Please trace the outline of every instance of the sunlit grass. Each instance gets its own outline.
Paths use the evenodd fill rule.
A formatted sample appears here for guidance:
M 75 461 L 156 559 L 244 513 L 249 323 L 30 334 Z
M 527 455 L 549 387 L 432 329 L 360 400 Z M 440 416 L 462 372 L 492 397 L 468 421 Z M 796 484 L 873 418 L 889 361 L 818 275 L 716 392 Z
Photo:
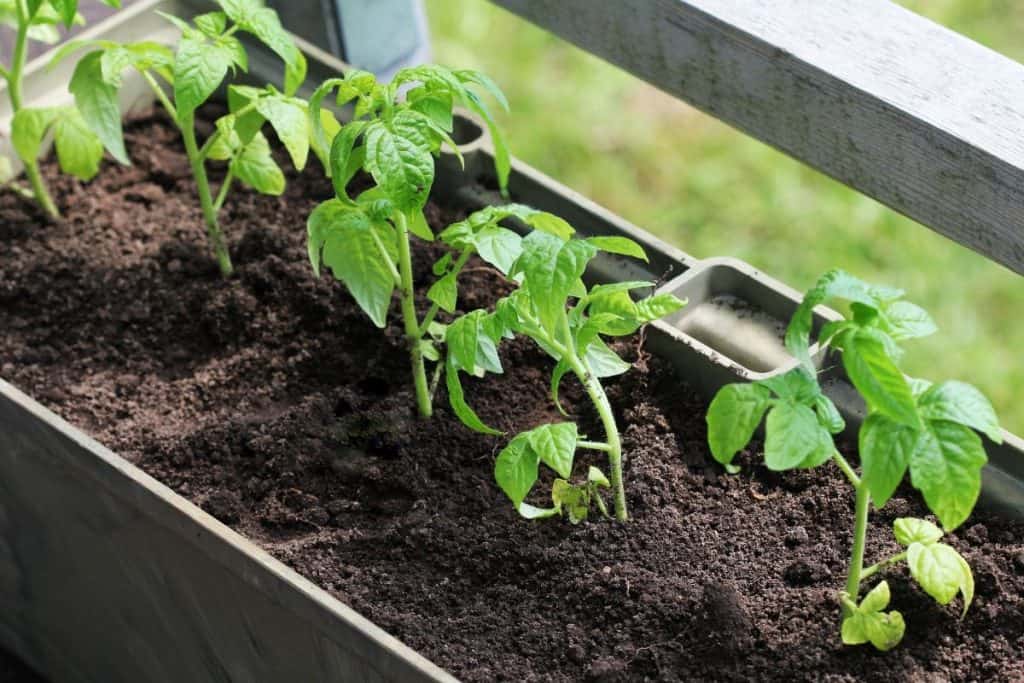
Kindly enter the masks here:
M 427 0 L 437 62 L 482 69 L 497 80 L 508 93 L 514 111 L 503 119 L 515 155 L 697 257 L 733 254 L 798 288 L 806 289 L 822 271 L 837 265 L 867 279 L 905 288 L 909 298 L 931 310 L 940 327 L 940 335 L 912 345 L 904 367 L 909 373 L 935 379 L 957 377 L 976 383 L 991 396 L 1007 428 L 1024 432 L 1024 405 L 1014 400 L 1014 388 L 1024 382 L 1024 327 L 1015 314 L 1024 311 L 1024 282 L 1006 270 L 609 65 L 482 0 Z M 1024 4 L 1003 0 L 906 0 L 903 4 L 1012 57 L 1024 59 Z

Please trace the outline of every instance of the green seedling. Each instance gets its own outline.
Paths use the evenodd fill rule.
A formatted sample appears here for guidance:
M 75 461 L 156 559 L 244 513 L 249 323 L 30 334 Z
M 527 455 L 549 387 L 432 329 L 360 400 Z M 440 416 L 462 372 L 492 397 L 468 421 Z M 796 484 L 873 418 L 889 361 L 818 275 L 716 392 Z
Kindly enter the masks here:
M 622 444 L 613 412 L 600 380 L 626 372 L 631 366 L 610 349 L 601 337 L 631 335 L 642 325 L 676 311 L 685 304 L 672 295 L 661 294 L 634 301 L 629 292 L 651 288 L 654 283 L 636 281 L 597 285 L 588 290 L 581 279 L 589 261 L 600 251 L 647 259 L 641 246 L 624 237 L 573 238 L 574 229 L 560 219 L 546 214 L 544 220 L 533 221 L 534 230 L 523 239 L 507 273 L 519 286 L 513 294 L 500 300 L 491 314 L 479 309 L 456 319 L 447 329 L 447 386 L 452 409 L 467 426 L 484 433 L 501 433 L 485 425 L 465 401 L 459 371 L 477 375 L 502 372 L 495 346 L 503 339 L 519 334 L 528 336 L 556 361 L 551 383 L 552 399 L 565 415 L 557 396 L 562 378 L 571 371 L 585 389 L 600 418 L 605 434 L 605 441 L 591 441 L 582 436 L 573 422 L 547 424 L 515 436 L 498 456 L 495 466 L 495 480 L 523 516 L 537 518 L 566 513 L 572 522 L 584 519 L 591 502 L 604 508 L 597 488 L 610 483 L 613 493 L 615 518 L 624 521 L 628 519 L 622 468 Z M 610 481 L 592 471 L 584 484 L 570 484 L 575 454 L 580 447 L 606 453 L 610 472 Z M 561 476 L 552 493 L 554 507 L 538 508 L 523 502 L 536 482 L 541 461 Z
M 337 279 L 341 280 L 376 326 L 384 328 L 393 291 L 397 290 L 411 360 L 418 412 L 425 417 L 432 415 L 432 400 L 425 367 L 425 351 L 437 310 L 454 311 L 457 275 L 474 250 L 486 258 L 491 251 L 503 249 L 509 235 L 489 229 L 480 239 L 483 247 L 470 241 L 455 245 L 460 254 L 453 260 L 445 260 L 434 269 L 440 279 L 430 291 L 432 306 L 420 320 L 414 298 L 410 234 L 428 242 L 436 239 L 422 212 L 434 181 L 434 158 L 445 144 L 459 153 L 453 138 L 453 106 L 459 102 L 479 114 L 489 126 L 495 146 L 495 163 L 500 186 L 504 190 L 509 174 L 509 155 L 490 113 L 472 87 L 479 86 L 508 108 L 503 94 L 487 77 L 477 72 L 426 65 L 400 70 L 389 84 L 381 84 L 367 71 L 355 71 L 323 83 L 309 100 L 315 147 L 334 183 L 336 197 L 318 206 L 308 220 L 309 252 L 314 271 L 319 275 L 321 262 L 329 266 Z M 335 89 L 337 106 L 354 103 L 353 119 L 340 128 L 321 104 Z M 348 182 L 362 169 L 371 177 L 376 185 L 354 199 L 348 196 Z M 478 213 L 471 219 L 476 227 L 496 224 L 497 214 Z M 520 206 L 494 210 L 521 217 L 536 214 Z M 494 234 L 499 234 L 494 245 L 486 241 Z
M 12 27 L 16 31 L 11 63 L 0 67 L 0 74 L 5 80 L 12 111 L 11 140 L 15 151 L 22 163 L 29 187 L 24 187 L 13 180 L 9 162 L 0 171 L 0 180 L 13 190 L 34 201 L 52 218 L 58 218 L 60 214 L 40 173 L 38 159 L 46 135 L 52 130 L 59 165 L 63 171 L 84 180 L 89 180 L 97 174 L 104 150 L 97 136 L 86 126 L 80 110 L 74 106 L 27 108 L 23 106 L 23 84 L 29 39 L 53 45 L 59 40 L 58 25 L 71 26 L 84 23 L 77 11 L 78 0 L 0 0 L 0 24 Z M 103 0 L 110 7 L 120 7 L 120 0 Z
M 174 49 L 152 42 L 121 43 L 92 40 L 71 42 L 56 53 L 54 63 L 81 48 L 90 48 L 77 65 L 69 87 L 85 120 L 114 158 L 123 163 L 130 163 L 124 142 L 118 99 L 124 70 L 135 69 L 144 79 L 180 130 L 197 188 L 208 236 L 222 274 L 227 277 L 234 271 L 218 216 L 235 179 L 264 194 L 280 195 L 285 187 L 284 175 L 272 157 L 270 146 L 261 130 L 268 121 L 288 151 L 295 166 L 302 169 L 309 153 L 312 131 L 306 102 L 293 96 L 305 78 L 306 60 L 283 28 L 276 13 L 256 0 L 217 0 L 223 10 L 196 16 L 191 24 L 171 15 L 162 15 L 181 30 L 181 37 Z M 200 146 L 195 127 L 196 112 L 221 85 L 228 73 L 248 69 L 248 56 L 236 33 L 252 34 L 285 62 L 284 89 L 231 86 L 228 90 L 229 113 L 217 121 L 215 130 Z M 214 196 L 206 170 L 207 160 L 228 161 L 228 173 Z
M 889 586 L 883 580 L 860 601 L 861 584 L 885 567 L 906 560 L 912 577 L 940 604 L 946 605 L 960 592 L 965 613 L 973 598 L 974 584 L 969 564 L 951 547 L 940 542 L 943 530 L 924 519 L 898 519 L 894 526 L 895 538 L 906 549 L 864 569 L 864 551 L 870 502 L 881 509 L 909 471 L 911 482 L 947 532 L 957 528 L 970 516 L 981 490 L 981 469 L 987 459 L 978 431 L 999 444 L 1002 438 L 995 411 L 978 389 L 959 381 L 931 382 L 906 378 L 898 367 L 903 341 L 932 334 L 937 329 L 925 310 L 902 299 L 903 291 L 869 285 L 839 270 L 827 272 L 805 296 L 786 330 L 786 347 L 801 364 L 786 374 L 749 384 L 733 384 L 723 387 L 712 402 L 707 417 L 709 446 L 715 459 L 729 467 L 737 452 L 746 446 L 766 414 L 764 453 L 766 467 L 776 471 L 814 467 L 834 461 L 855 490 L 854 534 L 847 583 L 839 597 L 843 612 L 842 639 L 847 644 L 869 643 L 884 651 L 900 643 L 906 626 L 899 611 L 884 612 L 889 602 Z M 809 352 L 813 307 L 831 298 L 850 301 L 851 316 L 824 324 L 817 339 L 840 352 L 845 371 L 865 402 L 868 412 L 859 432 L 860 474 L 835 448 L 832 436 L 843 430 L 844 422 L 833 403 L 822 392 Z

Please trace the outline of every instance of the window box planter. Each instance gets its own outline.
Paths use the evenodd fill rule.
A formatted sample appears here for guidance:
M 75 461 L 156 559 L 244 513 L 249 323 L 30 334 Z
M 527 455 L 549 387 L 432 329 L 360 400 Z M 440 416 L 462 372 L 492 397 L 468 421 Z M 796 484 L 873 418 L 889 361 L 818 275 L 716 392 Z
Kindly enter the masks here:
M 207 680 L 268 681 L 451 681 L 456 679 L 237 532 L 86 435 L 7 382 L 0 384 L 0 643 L 53 680 L 196 681 Z M 724 383 L 787 370 L 792 361 L 780 353 L 780 328 L 800 299 L 798 293 L 735 259 L 695 260 L 517 161 L 509 186 L 516 200 L 559 214 L 589 234 L 625 234 L 644 244 L 651 258 L 648 264 L 609 257 L 595 262 L 587 277 L 602 281 L 650 279 L 691 302 L 676 318 L 650 325 L 647 349 L 666 360 L 706 396 Z M 439 159 L 438 196 L 453 205 L 471 208 L 493 200 L 490 144 L 479 126 L 467 118 L 459 125 L 465 170 L 449 156 Z M 1021 440 L 1009 435 L 1004 447 L 989 449 L 993 462 L 986 476 L 985 504 L 1003 513 L 1021 515 L 1024 485 Z M 91 29 L 91 35 L 157 39 L 166 28 L 152 9 L 180 10 L 182 5 L 171 0 L 148 0 Z M 722 642 L 737 648 L 754 636 L 742 619 L 733 622 L 736 589 L 726 586 L 687 599 L 680 587 L 679 604 L 706 608 L 709 629 L 733 629 Z M 576 669 L 599 679 L 627 675 L 629 657 L 594 656 L 591 662 L 570 633 L 563 648 Z M 28 98 L 56 98 L 67 72 L 45 73 L 42 60 L 33 64 Z M 311 84 L 342 69 L 342 65 L 307 45 Z M 843 376 L 833 372 L 829 391 L 849 418 L 856 420 L 857 405 L 848 399 Z M 279 65 L 253 47 L 250 72 L 257 78 L 276 78 Z M 125 111 L 148 105 L 144 88 L 125 88 Z M 607 581 L 617 582 L 617 566 L 630 558 L 598 558 Z M 627 596 L 632 589 L 627 577 L 614 594 Z M 534 534 L 559 534 L 561 527 L 551 526 Z M 490 652 L 467 654 L 486 663 Z M 821 308 L 818 324 L 835 314 Z M 475 676 L 490 678 L 485 667 Z

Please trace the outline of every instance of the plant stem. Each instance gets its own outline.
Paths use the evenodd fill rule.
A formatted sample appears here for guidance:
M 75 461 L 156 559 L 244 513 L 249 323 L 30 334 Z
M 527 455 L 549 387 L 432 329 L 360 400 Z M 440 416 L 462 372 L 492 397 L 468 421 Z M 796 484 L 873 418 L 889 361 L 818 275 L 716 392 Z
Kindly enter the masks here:
M 16 114 L 22 107 L 22 89 L 23 73 L 27 56 L 27 42 L 30 19 L 25 0 L 17 0 L 16 5 L 18 25 L 11 67 L 6 77 L 12 114 Z M 60 214 L 42 178 L 36 159 L 22 159 L 25 169 L 25 174 L 31 187 L 34 198 L 47 214 L 54 219 L 60 218 Z
M 853 541 L 850 564 L 846 589 L 846 593 L 855 604 L 858 600 L 859 590 L 862 574 L 864 553 L 870 498 L 870 493 L 866 485 L 861 484 L 856 486 L 855 521 Z M 844 612 L 849 613 L 849 607 L 844 604 Z
M 609 452 L 611 448 L 607 443 L 579 440 L 577 443 L 577 447 L 605 452 Z
M 903 551 L 866 568 L 862 572 L 860 578 L 861 582 L 885 568 L 887 566 L 904 560 L 907 556 L 907 552 Z
M 415 306 L 412 269 L 407 216 L 399 210 L 395 215 L 396 238 L 397 242 L 400 280 L 400 300 L 405 332 L 410 355 L 418 409 L 421 416 L 426 418 L 432 416 L 432 404 L 420 342 L 421 338 Z
M 210 242 L 213 247 L 221 273 L 226 278 L 233 273 L 233 267 L 224 237 L 220 227 L 215 206 L 211 194 L 209 182 L 203 160 L 199 153 L 194 128 L 194 114 L 188 114 L 177 122 L 182 133 L 186 150 L 197 186 L 200 202 L 204 217 Z
M 577 358 L 574 349 L 569 349 L 565 357 L 571 368 L 585 388 L 601 419 L 607 441 L 604 448 L 599 448 L 607 453 L 609 462 L 610 476 L 614 498 L 615 518 L 620 521 L 629 521 L 623 481 L 621 443 L 617 426 L 612 409 L 602 386 L 582 359 Z
M 139 72 L 150 86 L 157 98 L 161 103 L 172 118 L 177 122 L 177 112 L 174 106 L 170 101 L 166 93 L 153 76 L 146 69 Z
M 214 211 L 219 213 L 225 202 L 234 179 L 234 172 L 229 168 L 223 180 L 216 199 L 214 203 Z

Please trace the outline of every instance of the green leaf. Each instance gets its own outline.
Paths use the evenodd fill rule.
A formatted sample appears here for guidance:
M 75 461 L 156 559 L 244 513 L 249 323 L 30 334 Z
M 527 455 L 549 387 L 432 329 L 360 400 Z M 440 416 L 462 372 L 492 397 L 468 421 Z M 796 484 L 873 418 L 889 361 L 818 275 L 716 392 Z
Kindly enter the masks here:
M 119 89 L 122 84 L 122 74 L 126 69 L 134 68 L 140 71 L 169 68 L 173 65 L 174 53 L 167 47 L 158 43 L 146 41 L 121 45 L 97 41 L 93 44 L 105 45 L 100 62 L 102 81 Z
M 467 90 L 464 102 L 468 107 L 483 119 L 489 131 L 494 152 L 495 169 L 499 187 L 503 196 L 507 196 L 507 189 L 511 168 L 511 156 L 501 130 L 482 101 L 473 93 Z
M 292 53 L 291 59 L 285 61 L 284 90 L 285 94 L 290 96 L 295 95 L 302 86 L 306 79 L 308 67 L 307 61 L 304 55 L 297 47 Z
M 264 194 L 273 195 L 279 195 L 283 193 L 285 186 L 285 176 L 273 158 L 268 141 L 262 133 L 258 133 L 230 162 L 230 167 L 233 172 L 243 183 Z
M 354 155 L 354 148 L 356 141 L 363 132 L 368 124 L 364 121 L 352 121 L 341 128 L 334 138 L 330 148 L 329 159 L 330 176 L 332 180 L 336 194 L 340 197 L 347 197 L 347 185 L 356 171 L 351 162 Z
M 423 95 L 417 97 L 410 105 L 413 109 L 427 116 L 440 128 L 451 133 L 453 129 L 453 99 L 451 93 L 443 92 L 434 92 L 424 91 Z
M 588 470 L 588 476 L 587 478 L 588 482 L 602 487 L 609 488 L 611 485 L 608 479 L 601 470 L 594 466 L 590 466 Z
M 449 324 L 446 334 L 446 342 L 448 349 L 449 360 L 455 363 L 456 367 L 472 373 L 476 365 L 479 332 L 481 317 L 486 313 L 481 310 L 475 310 L 468 314 L 461 316 Z
M 560 413 L 564 416 L 568 416 L 568 414 L 564 409 L 559 400 L 559 389 L 561 380 L 565 374 L 569 371 L 570 367 L 564 359 L 560 359 L 556 365 L 553 371 L 551 380 L 550 389 L 553 401 Z
M 909 386 L 902 373 L 887 354 L 883 343 L 876 338 L 865 334 L 863 329 L 844 335 L 842 361 L 849 377 L 870 407 L 905 425 L 916 426 L 919 422 L 916 405 Z
M 686 301 L 681 300 L 672 294 L 666 293 L 651 296 L 636 302 L 637 320 L 640 322 L 648 322 L 659 319 L 676 312 L 681 309 L 686 305 Z
M 480 433 L 491 435 L 500 435 L 501 432 L 486 425 L 465 401 L 464 394 L 458 374 L 459 370 L 454 363 L 452 355 L 449 353 L 446 364 L 445 375 L 450 404 L 457 417 L 469 428 Z
M 457 300 L 457 274 L 454 272 L 450 272 L 434 282 L 428 291 L 427 296 L 429 300 L 435 303 L 443 310 L 449 313 L 454 312 Z
M 284 84 L 285 93 L 292 96 L 305 80 L 307 65 L 304 57 L 295 45 L 289 33 L 284 29 L 276 12 L 250 0 L 223 0 L 221 4 L 229 18 L 237 24 L 240 29 L 255 36 L 283 60 L 286 66 Z
M 116 160 L 123 164 L 130 164 L 124 144 L 121 119 L 121 111 L 116 87 L 102 81 L 102 51 L 95 51 L 84 56 L 76 66 L 69 85 L 69 90 L 73 95 L 78 109 L 87 125 L 98 137 L 104 146 Z
M 455 70 L 453 73 L 459 80 L 465 83 L 474 83 L 483 87 L 501 106 L 505 111 L 509 111 L 509 104 L 506 97 L 498 85 L 488 76 L 478 71 L 472 70 Z
M 910 459 L 911 481 L 914 487 L 921 491 L 929 508 L 938 518 L 944 529 L 951 531 L 964 522 L 969 516 L 974 507 L 981 489 L 981 468 L 988 461 L 980 439 L 977 434 L 967 427 L 953 422 L 929 421 L 921 434 Z
M 407 226 L 410 232 L 421 239 L 429 242 L 434 240 L 434 235 L 422 211 L 414 211 L 409 214 L 407 222 Z
M 1002 432 L 995 412 L 990 402 L 977 388 L 963 382 L 952 380 L 933 385 L 921 394 L 918 404 L 922 417 L 932 420 L 943 420 L 958 423 L 983 433 L 996 443 L 1002 443 Z
M 820 423 L 833 434 L 837 434 L 843 431 L 845 427 L 845 423 L 841 415 L 833 402 L 826 396 L 820 393 L 814 397 L 814 408 Z
M 886 504 L 902 480 L 910 463 L 912 454 L 917 446 L 920 436 L 917 429 L 901 424 L 880 413 L 872 413 L 863 421 L 859 434 L 859 450 L 863 471 L 862 479 L 867 486 L 875 505 L 880 508 Z
M 647 262 L 648 258 L 643 248 L 633 240 L 625 237 L 617 236 L 598 236 L 587 238 L 588 242 L 602 251 L 610 253 L 628 256 L 640 259 Z
M 885 320 L 885 331 L 897 340 L 903 340 L 928 336 L 937 331 L 937 327 L 930 315 L 922 308 L 912 303 L 905 301 L 895 301 L 883 307 L 883 313 Z
M 185 33 L 179 43 L 173 67 L 175 104 L 180 121 L 184 121 L 214 93 L 235 61 L 235 52 L 226 44 L 208 41 L 201 33 Z
M 200 31 L 209 37 L 213 38 L 218 36 L 225 31 L 226 27 L 227 18 L 224 12 L 217 11 L 203 14 L 194 17 L 193 22 Z
M 551 213 L 529 209 L 520 205 L 521 209 L 526 209 L 526 212 L 519 211 L 516 215 L 534 229 L 554 236 L 559 238 L 563 241 L 569 240 L 575 233 L 575 229 L 570 226 L 565 220 Z
M 97 174 L 103 157 L 103 146 L 96 134 L 87 126 L 79 111 L 74 107 L 67 107 L 62 110 L 54 125 L 54 143 L 61 170 L 83 180 L 89 180 Z
M 914 542 L 907 549 L 907 560 L 912 576 L 926 592 L 941 605 L 947 605 L 955 598 L 958 592 L 962 594 L 964 603 L 963 614 L 966 614 L 974 595 L 974 580 L 970 567 L 964 558 L 953 548 L 943 543 L 926 543 Z
M 47 131 L 56 119 L 60 112 L 58 108 L 51 107 L 49 108 L 24 108 L 19 110 L 12 119 L 11 127 L 12 133 L 12 143 L 18 155 L 23 161 L 30 162 L 35 160 L 39 155 L 42 141 Z
M 561 477 L 567 478 L 571 476 L 578 434 L 576 424 L 571 422 L 545 424 L 526 433 L 530 445 L 542 461 L 558 473 Z
M 608 296 L 622 292 L 626 292 L 638 289 L 645 289 L 654 287 L 656 283 L 649 281 L 622 281 L 606 284 L 599 284 L 592 287 L 588 294 L 588 298 L 595 301 Z
M 897 541 L 905 547 L 917 543 L 928 545 L 935 542 L 942 538 L 944 532 L 928 520 L 915 518 L 897 518 L 894 522 L 894 534 Z
M 51 6 L 56 10 L 65 26 L 69 28 L 76 23 L 78 0 L 48 0 Z
M 772 391 L 781 398 L 795 402 L 810 405 L 814 405 L 816 397 L 822 394 L 815 374 L 808 371 L 802 366 L 798 366 L 782 374 L 770 376 L 758 382 Z
M 422 209 L 425 204 L 434 179 L 434 161 L 430 151 L 430 142 L 419 126 L 402 115 L 410 112 L 400 111 L 390 121 L 374 121 L 366 128 L 366 168 L 398 209 L 405 212 Z
M 547 508 L 540 508 L 524 502 L 517 507 L 517 510 L 521 516 L 527 519 L 541 519 L 553 517 L 559 515 L 559 510 L 557 507 Z
M 587 487 L 574 485 L 563 479 L 557 479 L 553 482 L 552 491 L 552 499 L 556 508 L 567 515 L 571 524 L 578 524 L 588 518 L 590 506 L 590 493 Z
M 852 614 L 844 618 L 841 629 L 841 635 L 844 645 L 859 645 L 869 642 L 879 651 L 888 651 L 900 643 L 905 631 L 905 622 L 899 611 L 884 612 L 880 611 L 889 604 L 890 594 L 887 582 L 881 581 L 865 598 Z
M 757 384 L 736 384 L 727 384 L 720 389 L 711 403 L 706 416 L 708 431 L 708 443 L 713 456 L 719 463 L 727 464 L 731 463 L 736 453 L 748 444 L 770 404 L 771 396 L 768 389 Z
M 525 284 L 535 305 L 541 325 L 550 333 L 557 334 L 559 323 L 565 312 L 566 300 L 574 284 L 582 275 L 589 261 L 596 252 L 596 248 L 584 241 L 573 239 L 565 241 L 541 231 L 534 231 L 522 240 L 523 251 L 512 272 L 523 272 L 527 278 Z
M 384 328 L 395 283 L 387 258 L 378 246 L 372 222 L 361 210 L 333 198 L 317 206 L 310 216 L 307 223 L 309 255 L 315 272 L 319 273 L 320 253 L 322 249 L 323 262 L 331 268 L 336 278 L 343 282 L 361 307 L 368 315 L 377 327 Z
M 902 291 L 889 288 L 871 285 L 841 270 L 835 269 L 825 273 L 806 294 L 791 319 L 785 335 L 785 345 L 792 355 L 803 363 L 810 370 L 814 370 L 809 355 L 810 335 L 813 325 L 813 308 L 831 298 L 839 298 L 876 308 L 884 301 L 895 299 L 902 295 Z
M 595 377 L 600 378 L 613 377 L 627 372 L 632 366 L 623 360 L 598 337 L 587 345 L 584 357 L 585 365 Z
M 765 463 L 770 470 L 783 471 L 795 468 L 807 468 L 819 465 L 831 458 L 834 451 L 834 445 L 830 434 L 819 423 L 813 410 L 805 405 L 782 401 L 775 404 L 769 412 L 766 420 Z
M 311 134 L 307 110 L 299 101 L 289 98 L 279 96 L 259 98 L 256 102 L 256 109 L 269 122 L 288 151 L 294 165 L 296 169 L 301 170 L 305 167 L 308 155 Z
M 510 230 L 496 226 L 487 226 L 478 232 L 473 239 L 477 251 L 481 258 L 495 267 L 503 274 L 507 275 L 512 266 L 522 253 L 522 238 Z
M 501 489 L 512 501 L 517 508 L 523 501 L 532 488 L 538 477 L 539 456 L 530 446 L 526 435 L 521 434 L 515 437 L 499 454 L 495 463 L 495 479 Z

